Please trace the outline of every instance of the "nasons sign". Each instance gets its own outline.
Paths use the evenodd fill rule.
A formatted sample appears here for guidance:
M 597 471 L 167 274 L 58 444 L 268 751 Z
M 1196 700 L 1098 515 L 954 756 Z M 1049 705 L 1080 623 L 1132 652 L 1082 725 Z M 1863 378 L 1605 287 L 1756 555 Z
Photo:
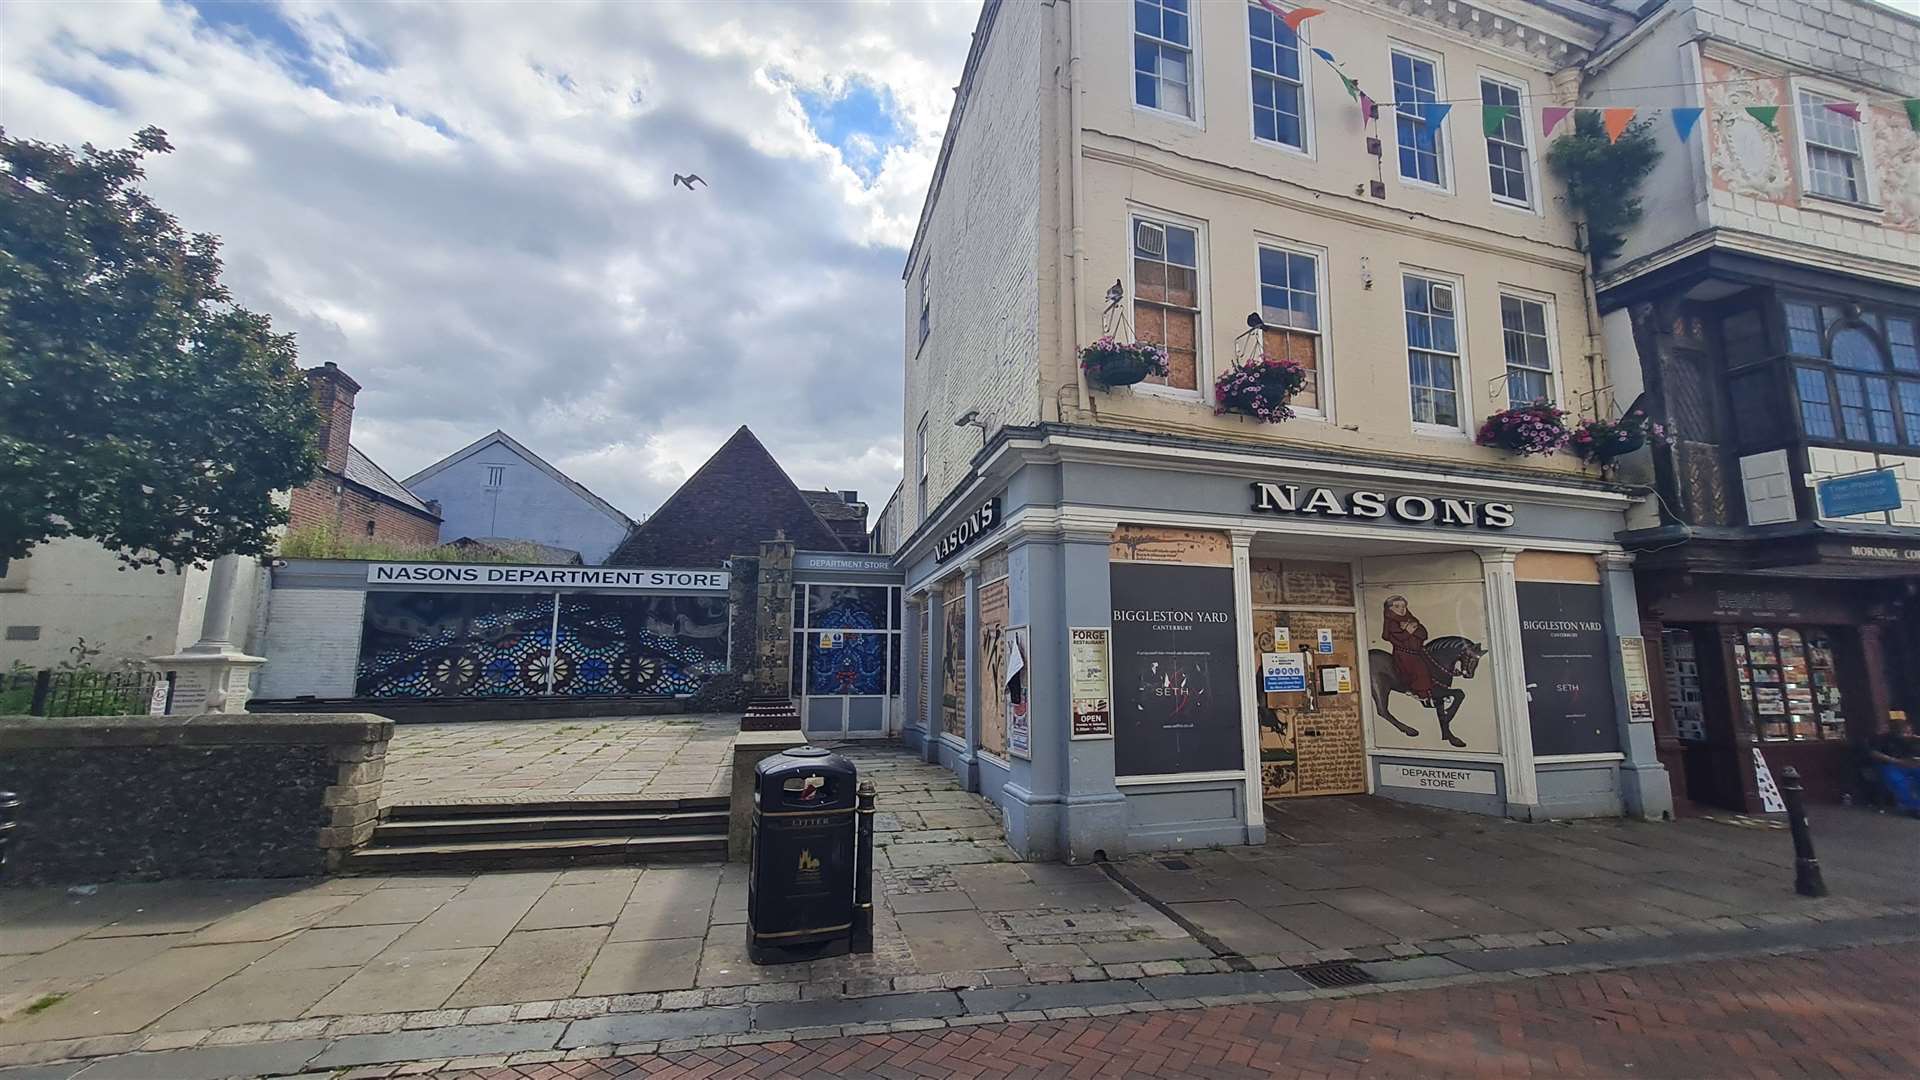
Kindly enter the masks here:
M 993 529 L 1000 521 L 1000 502 L 997 496 L 981 504 L 936 542 L 936 563 L 945 563 Z
M 1428 524 L 1456 528 L 1508 529 L 1516 523 L 1512 504 L 1406 494 L 1396 496 L 1369 490 L 1357 490 L 1343 494 L 1324 487 L 1304 488 L 1298 485 L 1252 482 L 1254 512 L 1368 520 L 1392 519 L 1409 524 Z

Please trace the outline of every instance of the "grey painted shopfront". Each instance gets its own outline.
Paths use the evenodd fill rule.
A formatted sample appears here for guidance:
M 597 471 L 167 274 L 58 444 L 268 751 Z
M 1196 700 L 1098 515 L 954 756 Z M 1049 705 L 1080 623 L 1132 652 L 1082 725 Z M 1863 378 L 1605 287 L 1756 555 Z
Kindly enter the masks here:
M 1002 431 L 975 461 L 974 479 L 951 494 L 895 556 L 905 578 L 904 738 L 1002 807 L 1010 843 L 1027 857 L 1081 860 L 1132 851 L 1262 842 L 1264 799 L 1356 792 L 1519 819 L 1670 814 L 1669 782 L 1655 752 L 1630 565 L 1614 540 L 1631 497 L 1608 484 L 1435 471 L 1056 425 Z

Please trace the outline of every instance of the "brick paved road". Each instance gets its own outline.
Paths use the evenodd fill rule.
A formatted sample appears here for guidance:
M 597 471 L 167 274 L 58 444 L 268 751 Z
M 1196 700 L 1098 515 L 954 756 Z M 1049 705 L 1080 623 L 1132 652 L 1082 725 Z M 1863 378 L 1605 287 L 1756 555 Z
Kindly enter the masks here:
M 1248 1005 L 1035 1023 L 991 1025 L 925 1033 L 735 1047 L 668 1055 L 535 1064 L 439 1075 L 440 1080 L 595 1080 L 623 1076 L 659 1078 L 805 1077 L 1202 1077 L 1212 1080 L 1242 1076 L 1363 1077 L 1760 1077 L 1920 1075 L 1920 1043 L 1911 1017 L 1920 1000 L 1912 979 L 1920 944 L 1793 956 L 1659 966 L 1626 971 L 1283 1004 Z

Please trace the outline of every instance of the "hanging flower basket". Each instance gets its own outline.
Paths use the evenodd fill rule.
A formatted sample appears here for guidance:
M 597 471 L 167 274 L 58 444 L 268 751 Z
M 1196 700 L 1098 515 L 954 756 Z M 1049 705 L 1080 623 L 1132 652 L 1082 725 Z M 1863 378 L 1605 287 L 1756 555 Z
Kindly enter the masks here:
M 1652 421 L 1645 412 L 1635 409 L 1616 420 L 1582 420 L 1573 428 L 1571 444 L 1574 452 L 1584 460 L 1607 464 L 1620 457 L 1638 450 L 1649 444 L 1666 445 L 1671 441 L 1664 426 Z
M 1265 422 L 1280 422 L 1294 417 L 1289 401 L 1304 388 L 1307 378 L 1306 369 L 1294 361 L 1274 358 L 1263 354 L 1260 358 L 1231 368 L 1217 378 L 1215 384 L 1216 414 L 1237 413 Z
M 1080 353 L 1080 363 L 1090 382 L 1108 388 L 1135 384 L 1150 376 L 1165 376 L 1171 373 L 1167 350 L 1159 344 L 1121 342 L 1109 335 L 1082 349 Z
M 1566 423 L 1567 412 L 1543 400 L 1494 413 L 1483 421 L 1475 440 L 1478 445 L 1498 448 L 1522 456 L 1551 454 L 1568 445 L 1572 435 Z

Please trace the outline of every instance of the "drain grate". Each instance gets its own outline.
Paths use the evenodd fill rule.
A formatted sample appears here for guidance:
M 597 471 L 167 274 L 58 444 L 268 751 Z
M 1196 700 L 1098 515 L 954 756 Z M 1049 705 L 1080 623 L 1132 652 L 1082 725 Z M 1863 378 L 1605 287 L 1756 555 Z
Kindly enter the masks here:
M 1372 978 L 1354 964 L 1347 961 L 1327 961 L 1290 969 L 1317 987 L 1326 988 L 1366 985 L 1372 982 Z
M 1161 866 L 1168 870 L 1177 871 L 1186 871 L 1191 869 L 1191 865 L 1183 860 L 1175 859 L 1161 859 L 1159 862 Z

